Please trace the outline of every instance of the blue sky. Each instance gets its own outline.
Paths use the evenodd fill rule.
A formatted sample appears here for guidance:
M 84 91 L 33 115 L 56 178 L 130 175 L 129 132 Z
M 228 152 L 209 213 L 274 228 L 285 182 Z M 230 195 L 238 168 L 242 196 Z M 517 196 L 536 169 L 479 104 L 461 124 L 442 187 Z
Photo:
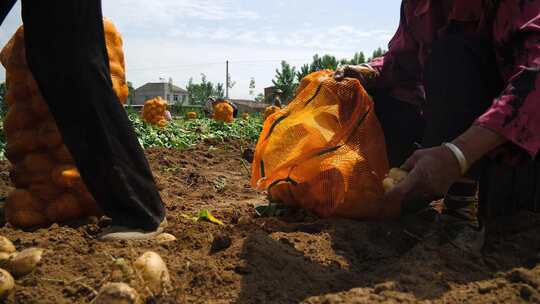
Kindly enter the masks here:
M 109 17 L 117 26 L 124 38 L 124 49 L 126 54 L 127 78 L 137 87 L 147 82 L 172 77 L 175 84 L 185 87 L 189 78 L 200 79 L 200 73 L 205 73 L 210 81 L 223 82 L 225 78 L 225 61 L 229 59 L 231 78 L 237 82 L 230 95 L 234 98 L 249 98 L 249 83 L 252 76 L 256 82 L 256 93 L 262 92 L 263 88 L 270 85 L 276 69 L 283 58 L 296 66 L 309 62 L 312 55 L 329 53 L 338 57 L 351 57 L 357 51 L 371 52 L 378 47 L 385 47 L 397 27 L 399 16 L 399 0 L 370 1 L 364 0 L 335 0 L 331 1 L 313 0 L 265 1 L 253 0 L 103 0 L 104 16 Z M 20 6 L 17 5 L 0 28 L 0 45 L 4 45 L 20 23 Z M 2 69 L 0 79 L 4 78 Z

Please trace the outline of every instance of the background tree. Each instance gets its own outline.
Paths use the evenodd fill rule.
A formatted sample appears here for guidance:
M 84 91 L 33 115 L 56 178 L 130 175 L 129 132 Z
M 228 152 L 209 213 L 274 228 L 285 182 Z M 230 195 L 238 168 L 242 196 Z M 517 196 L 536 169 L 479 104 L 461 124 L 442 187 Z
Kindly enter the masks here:
M 224 97 L 224 85 L 221 83 L 215 84 L 207 80 L 206 74 L 201 74 L 201 83 L 195 83 L 192 78 L 189 79 L 188 84 L 186 88 L 188 93 L 188 99 L 191 104 L 203 104 L 207 101 L 210 96 L 215 96 L 220 98 Z
M 306 76 L 311 73 L 310 66 L 309 64 L 305 64 L 301 66 L 299 71 L 296 74 L 298 83 Z
M 281 94 L 282 100 L 285 104 L 289 102 L 294 96 L 298 84 L 297 79 L 296 69 L 290 65 L 285 61 L 281 61 L 281 69 L 277 69 L 275 78 L 272 81 L 275 88 L 284 92 Z
M 310 65 L 310 73 L 326 69 L 334 70 L 338 67 L 339 63 L 337 59 L 333 56 L 328 54 L 321 57 L 317 54 L 315 55 L 314 55 L 312 63 Z
M 383 56 L 386 52 L 386 50 L 384 50 L 380 47 L 378 48 L 373 52 L 372 57 L 368 60 L 370 61 L 374 59 L 375 58 L 377 58 Z
M 256 83 L 254 77 L 251 77 L 250 83 L 249 86 L 249 95 L 252 96 L 254 95 L 254 91 L 256 87 Z
M 214 96 L 218 98 L 225 98 L 225 94 L 224 85 L 223 83 L 217 83 L 216 86 L 216 88 L 213 95 Z
M 260 93 L 253 99 L 257 102 L 264 102 L 265 98 L 265 95 L 262 93 Z
M 345 59 L 341 61 L 341 64 L 345 65 L 357 65 L 362 64 L 366 62 L 365 54 L 362 52 L 358 52 L 354 54 L 353 58 L 349 60 Z
M 135 96 L 134 97 L 135 90 L 132 83 L 133 82 L 127 81 L 128 91 L 128 95 L 127 104 L 130 105 L 132 104 Z
M 232 78 L 229 72 L 227 75 L 227 80 L 228 88 L 229 90 L 233 88 L 235 86 L 236 82 L 232 80 Z M 230 96 L 224 96 L 228 98 Z
M 3 83 L 0 83 L 0 117 L 4 117 L 7 111 L 7 104 L 5 100 L 5 95 L 7 90 L 5 82 L 1 82 Z

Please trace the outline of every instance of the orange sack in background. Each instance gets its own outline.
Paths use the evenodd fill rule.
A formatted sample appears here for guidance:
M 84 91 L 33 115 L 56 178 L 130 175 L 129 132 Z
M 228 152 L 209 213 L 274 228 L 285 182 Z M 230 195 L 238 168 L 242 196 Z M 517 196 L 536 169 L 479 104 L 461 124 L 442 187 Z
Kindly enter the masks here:
M 381 200 L 384 193 L 382 181 L 388 171 L 388 163 L 384 135 L 375 113 L 372 100 L 357 80 L 348 78 L 338 82 L 334 80 L 332 71 L 326 70 L 307 75 L 301 82 L 295 99 L 284 109 L 271 115 L 265 121 L 255 152 L 251 184 L 259 190 L 267 190 L 272 200 L 307 209 L 323 217 L 341 217 L 357 219 L 377 219 L 392 218 L 399 215 L 399 207 L 386 205 Z
M 222 102 L 220 102 L 216 103 L 213 107 L 213 118 L 215 121 L 219 121 L 227 123 L 232 123 L 234 120 L 234 108 L 226 101 Z
M 143 120 L 153 125 L 163 128 L 167 125 L 167 121 L 165 117 L 165 112 L 167 109 L 167 102 L 159 96 L 152 99 L 146 101 L 143 107 L 142 114 Z
M 64 144 L 61 135 L 44 99 L 27 65 L 25 52 L 24 29 L 20 27 L 0 53 L 0 61 L 5 68 L 7 86 L 6 99 L 8 106 L 8 112 L 4 121 L 4 126 L 7 142 L 7 157 L 11 163 L 10 176 L 16 189 L 9 194 L 5 207 L 5 214 L 8 222 L 14 226 L 22 228 L 30 228 L 46 226 L 56 222 L 62 222 L 90 216 L 99 216 L 101 212 L 91 194 L 87 191 L 70 153 Z M 109 20 L 104 19 L 104 28 L 113 88 L 121 103 L 126 102 L 128 89 L 125 79 L 123 44 L 120 34 Z

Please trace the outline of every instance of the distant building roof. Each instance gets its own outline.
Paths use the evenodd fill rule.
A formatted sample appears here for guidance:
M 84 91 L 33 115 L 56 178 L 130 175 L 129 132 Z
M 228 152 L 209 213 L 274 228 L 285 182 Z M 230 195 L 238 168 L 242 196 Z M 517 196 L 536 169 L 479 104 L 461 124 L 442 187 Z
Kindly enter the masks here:
M 136 91 L 139 90 L 160 90 L 169 85 L 169 83 L 165 82 L 149 82 L 136 89 Z M 174 92 L 184 93 L 187 94 L 188 92 L 184 89 L 174 85 L 172 85 L 172 88 Z
M 229 100 L 237 105 L 241 105 L 246 106 L 252 108 L 265 108 L 269 106 L 270 105 L 265 103 L 254 101 L 255 100 L 237 99 L 231 99 Z

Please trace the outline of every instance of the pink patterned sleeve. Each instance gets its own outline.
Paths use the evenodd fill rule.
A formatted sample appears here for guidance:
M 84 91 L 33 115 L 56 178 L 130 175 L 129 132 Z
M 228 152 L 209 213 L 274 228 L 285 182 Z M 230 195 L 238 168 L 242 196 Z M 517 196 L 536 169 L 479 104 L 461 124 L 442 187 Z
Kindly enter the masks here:
M 402 2 L 400 21 L 398 29 L 389 43 L 388 48 L 388 52 L 382 57 L 372 59 L 372 61 L 368 64 L 378 72 L 378 77 L 374 80 L 373 85 L 375 88 L 400 87 L 409 88 L 414 90 L 418 85 L 421 70 L 418 58 L 419 50 L 419 45 L 411 33 L 407 19 L 414 7 L 408 7 Z
M 495 100 L 492 105 L 482 116 L 478 118 L 475 124 L 489 129 L 503 136 L 510 142 L 521 148 L 534 158 L 540 149 L 540 7 L 540 1 L 525 1 L 513 0 L 502 2 L 496 22 L 494 35 L 495 41 L 501 49 L 508 50 L 507 54 L 503 54 L 501 65 L 503 74 L 509 75 L 505 89 Z

